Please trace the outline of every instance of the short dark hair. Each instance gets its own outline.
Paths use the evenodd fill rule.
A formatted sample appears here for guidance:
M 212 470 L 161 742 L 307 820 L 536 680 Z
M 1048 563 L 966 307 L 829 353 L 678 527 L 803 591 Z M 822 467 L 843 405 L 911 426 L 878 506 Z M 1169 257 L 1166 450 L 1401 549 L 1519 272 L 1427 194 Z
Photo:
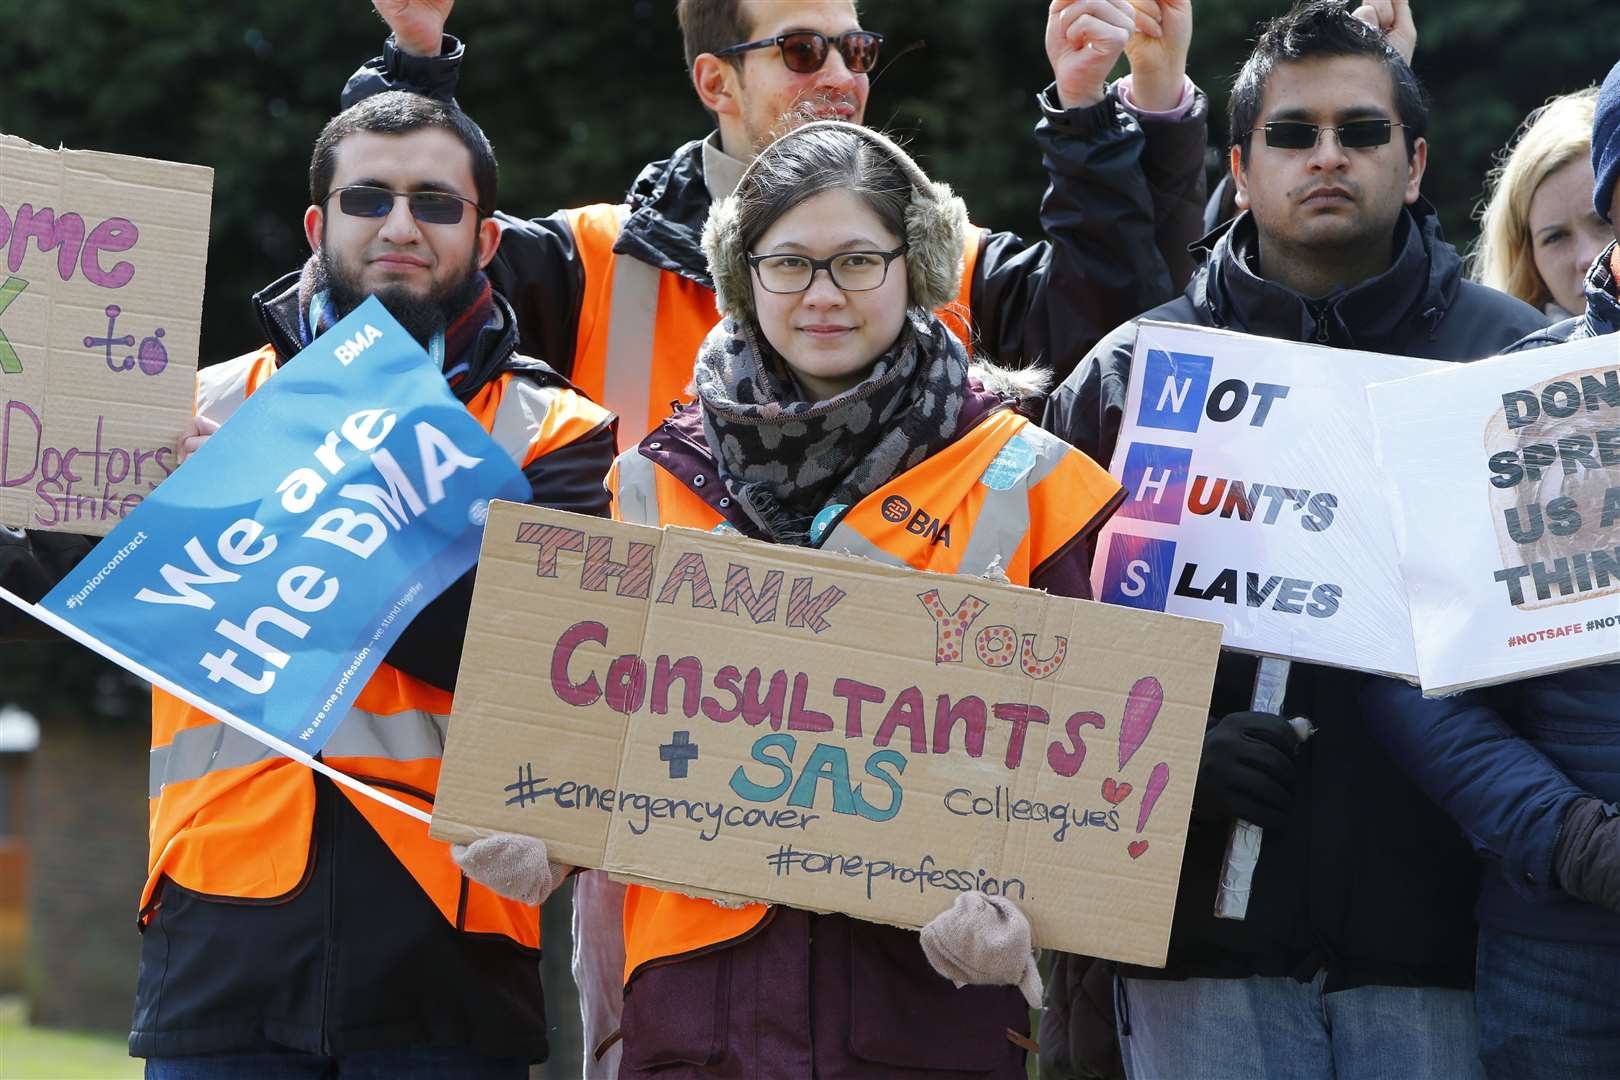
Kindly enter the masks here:
M 1428 97 L 1412 69 L 1379 30 L 1352 16 L 1342 0 L 1298 0 L 1291 10 L 1263 25 L 1254 49 L 1235 80 L 1229 100 L 1229 128 L 1232 144 L 1239 147 L 1242 165 L 1248 164 L 1249 141 L 1245 135 L 1255 127 L 1266 85 L 1275 65 L 1320 57 L 1363 56 L 1379 61 L 1388 69 L 1393 85 L 1396 111 L 1403 130 L 1409 161 L 1414 153 L 1416 139 L 1427 133 Z
M 705 53 L 714 53 L 729 46 L 742 43 L 750 29 L 743 19 L 741 0 L 677 0 L 677 16 L 681 28 L 687 71 L 691 71 L 697 57 Z M 742 57 L 733 57 L 733 63 L 738 63 Z
M 903 240 L 907 236 L 906 213 L 913 196 L 913 184 L 894 157 L 882 150 L 875 142 L 847 129 L 812 128 L 793 132 L 792 138 L 779 138 L 762 151 L 737 189 L 739 231 L 742 251 L 750 251 L 758 238 L 783 216 L 816 195 L 832 190 L 847 190 L 859 197 L 890 232 Z
M 330 194 L 335 171 L 338 145 L 352 133 L 366 132 L 390 135 L 404 135 L 421 129 L 438 128 L 453 133 L 469 151 L 479 213 L 486 217 L 494 213 L 497 200 L 497 163 L 491 146 L 481 129 L 456 106 L 406 91 L 387 91 L 364 99 L 331 119 L 317 138 L 312 155 L 309 176 L 311 202 L 323 206 Z

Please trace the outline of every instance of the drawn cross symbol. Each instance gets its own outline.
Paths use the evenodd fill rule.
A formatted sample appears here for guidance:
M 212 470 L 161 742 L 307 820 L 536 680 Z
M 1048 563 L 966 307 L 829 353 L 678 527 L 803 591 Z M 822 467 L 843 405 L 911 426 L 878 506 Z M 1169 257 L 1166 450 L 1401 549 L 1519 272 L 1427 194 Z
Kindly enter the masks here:
M 122 371 L 130 369 L 135 363 L 135 357 L 130 356 L 123 357 L 121 362 L 115 362 L 113 355 L 113 346 L 135 347 L 136 339 L 133 335 L 114 336 L 117 318 L 122 312 L 118 305 L 109 305 L 104 309 L 108 320 L 107 337 L 86 336 L 83 340 L 85 349 L 104 348 L 106 361 L 112 371 Z
M 23 370 L 21 361 L 3 330 L 0 330 L 0 370 L 7 374 L 20 374 Z M 13 275 L 0 284 L 0 315 L 4 312 L 21 292 L 27 288 L 29 282 Z
M 671 778 L 687 778 L 689 762 L 700 756 L 697 744 L 691 742 L 689 731 L 680 730 L 673 733 L 671 743 L 659 746 L 660 759 L 669 764 L 669 774 Z

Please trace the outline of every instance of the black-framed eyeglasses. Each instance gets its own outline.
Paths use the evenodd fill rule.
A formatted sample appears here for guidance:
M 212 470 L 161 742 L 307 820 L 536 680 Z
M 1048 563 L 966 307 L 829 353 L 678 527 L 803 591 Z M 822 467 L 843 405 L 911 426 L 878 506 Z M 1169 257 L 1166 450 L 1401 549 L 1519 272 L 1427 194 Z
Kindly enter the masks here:
M 408 202 L 410 213 L 416 221 L 428 224 L 450 225 L 459 223 L 463 217 L 465 206 L 471 206 L 478 213 L 477 201 L 453 193 L 433 190 L 408 192 L 396 192 L 387 188 L 371 185 L 350 185 L 332 190 L 327 197 L 337 196 L 339 208 L 345 215 L 364 218 L 381 218 L 391 214 L 395 199 L 405 198 Z
M 809 288 L 817 271 L 825 269 L 834 286 L 846 292 L 870 291 L 884 285 L 891 262 L 906 253 L 906 244 L 890 251 L 848 251 L 823 259 L 794 254 L 770 254 L 745 256 L 761 285 L 768 292 L 782 294 L 803 292 Z
M 876 64 L 883 39 L 882 34 L 861 30 L 852 30 L 830 38 L 816 31 L 804 30 L 790 32 L 778 36 L 734 45 L 717 51 L 714 55 L 724 58 L 763 48 L 779 47 L 782 61 L 788 69 L 796 73 L 809 74 L 820 70 L 829 55 L 829 46 L 836 47 L 850 72 L 858 74 L 870 71 Z
M 1390 142 L 1393 128 L 1406 126 L 1401 123 L 1382 118 L 1350 121 L 1340 125 L 1321 125 L 1300 121 L 1274 121 L 1242 133 L 1244 139 L 1255 131 L 1263 131 L 1266 145 L 1271 148 L 1288 149 L 1313 149 L 1317 144 L 1323 130 L 1334 130 L 1341 147 L 1346 149 L 1367 148 L 1384 145 Z

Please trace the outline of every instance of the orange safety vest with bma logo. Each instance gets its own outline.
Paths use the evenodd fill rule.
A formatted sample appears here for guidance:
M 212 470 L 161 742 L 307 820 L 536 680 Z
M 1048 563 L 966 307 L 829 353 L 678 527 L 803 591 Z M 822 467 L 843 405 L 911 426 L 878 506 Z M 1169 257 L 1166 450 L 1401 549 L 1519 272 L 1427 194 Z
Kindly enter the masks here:
M 149 871 L 140 904 L 143 923 L 161 899 L 159 883 L 165 877 L 194 892 L 239 901 L 276 901 L 298 890 L 310 867 L 316 794 L 313 772 L 163 691 L 154 689 L 149 791 Z M 453 695 L 383 663 L 370 678 L 321 754 L 327 764 L 427 811 L 432 808 Z M 503 898 L 462 876 L 444 843 L 429 839 L 425 823 L 339 786 L 451 925 L 468 932 L 501 934 L 531 949 L 540 945 L 537 909 Z M 599 431 L 611 415 L 570 388 L 542 385 L 509 370 L 484 386 L 465 406 L 520 467 Z M 197 373 L 196 411 L 222 423 L 277 370 L 275 351 L 270 346 Z
M 1004 577 L 1014 584 L 1027 586 L 1034 571 L 1103 521 L 1125 495 L 1120 484 L 1087 457 L 1009 408 L 992 412 L 962 437 L 853 505 L 827 532 L 819 547 L 866 556 L 887 564 L 950 574 Z M 770 908 L 759 903 L 733 908 L 645 886 L 629 886 L 624 903 L 625 983 L 644 965 L 668 963 L 744 940 L 765 924 Z M 675 476 L 633 447 L 618 457 L 608 478 L 615 519 L 639 524 L 714 529 L 724 518 Z
M 672 411 L 672 402 L 688 403 L 693 364 L 702 341 L 719 320 L 713 290 L 676 273 L 659 269 L 613 250 L 628 209 L 625 205 L 597 204 L 565 211 L 583 270 L 584 285 L 570 379 L 595 401 L 601 402 L 620 418 L 620 433 L 628 440 L 639 440 Z M 958 300 L 936 313 L 971 351 L 970 289 L 984 230 L 973 228 L 968 237 Z

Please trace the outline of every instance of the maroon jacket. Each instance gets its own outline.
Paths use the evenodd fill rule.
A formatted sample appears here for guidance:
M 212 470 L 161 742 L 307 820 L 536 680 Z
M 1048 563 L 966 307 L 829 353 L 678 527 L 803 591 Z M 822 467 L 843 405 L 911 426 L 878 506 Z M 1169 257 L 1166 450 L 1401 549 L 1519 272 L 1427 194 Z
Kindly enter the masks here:
M 955 987 L 928 965 L 916 932 L 839 915 L 820 915 L 779 905 L 743 940 L 703 955 L 639 969 L 626 988 L 622 1027 L 625 1045 L 620 1080 L 718 1080 L 722 1078 L 800 1078 L 820 1080 L 1024 1080 L 1030 1011 L 1016 987 Z M 670 472 L 743 534 L 765 539 L 718 483 L 691 484 L 692 477 L 716 473 L 696 404 L 676 412 L 641 443 L 640 452 Z M 1060 595 L 1089 598 L 1086 539 L 1079 539 L 1039 569 L 1031 585 Z M 970 377 L 957 438 L 1000 409 L 1015 406 Z

